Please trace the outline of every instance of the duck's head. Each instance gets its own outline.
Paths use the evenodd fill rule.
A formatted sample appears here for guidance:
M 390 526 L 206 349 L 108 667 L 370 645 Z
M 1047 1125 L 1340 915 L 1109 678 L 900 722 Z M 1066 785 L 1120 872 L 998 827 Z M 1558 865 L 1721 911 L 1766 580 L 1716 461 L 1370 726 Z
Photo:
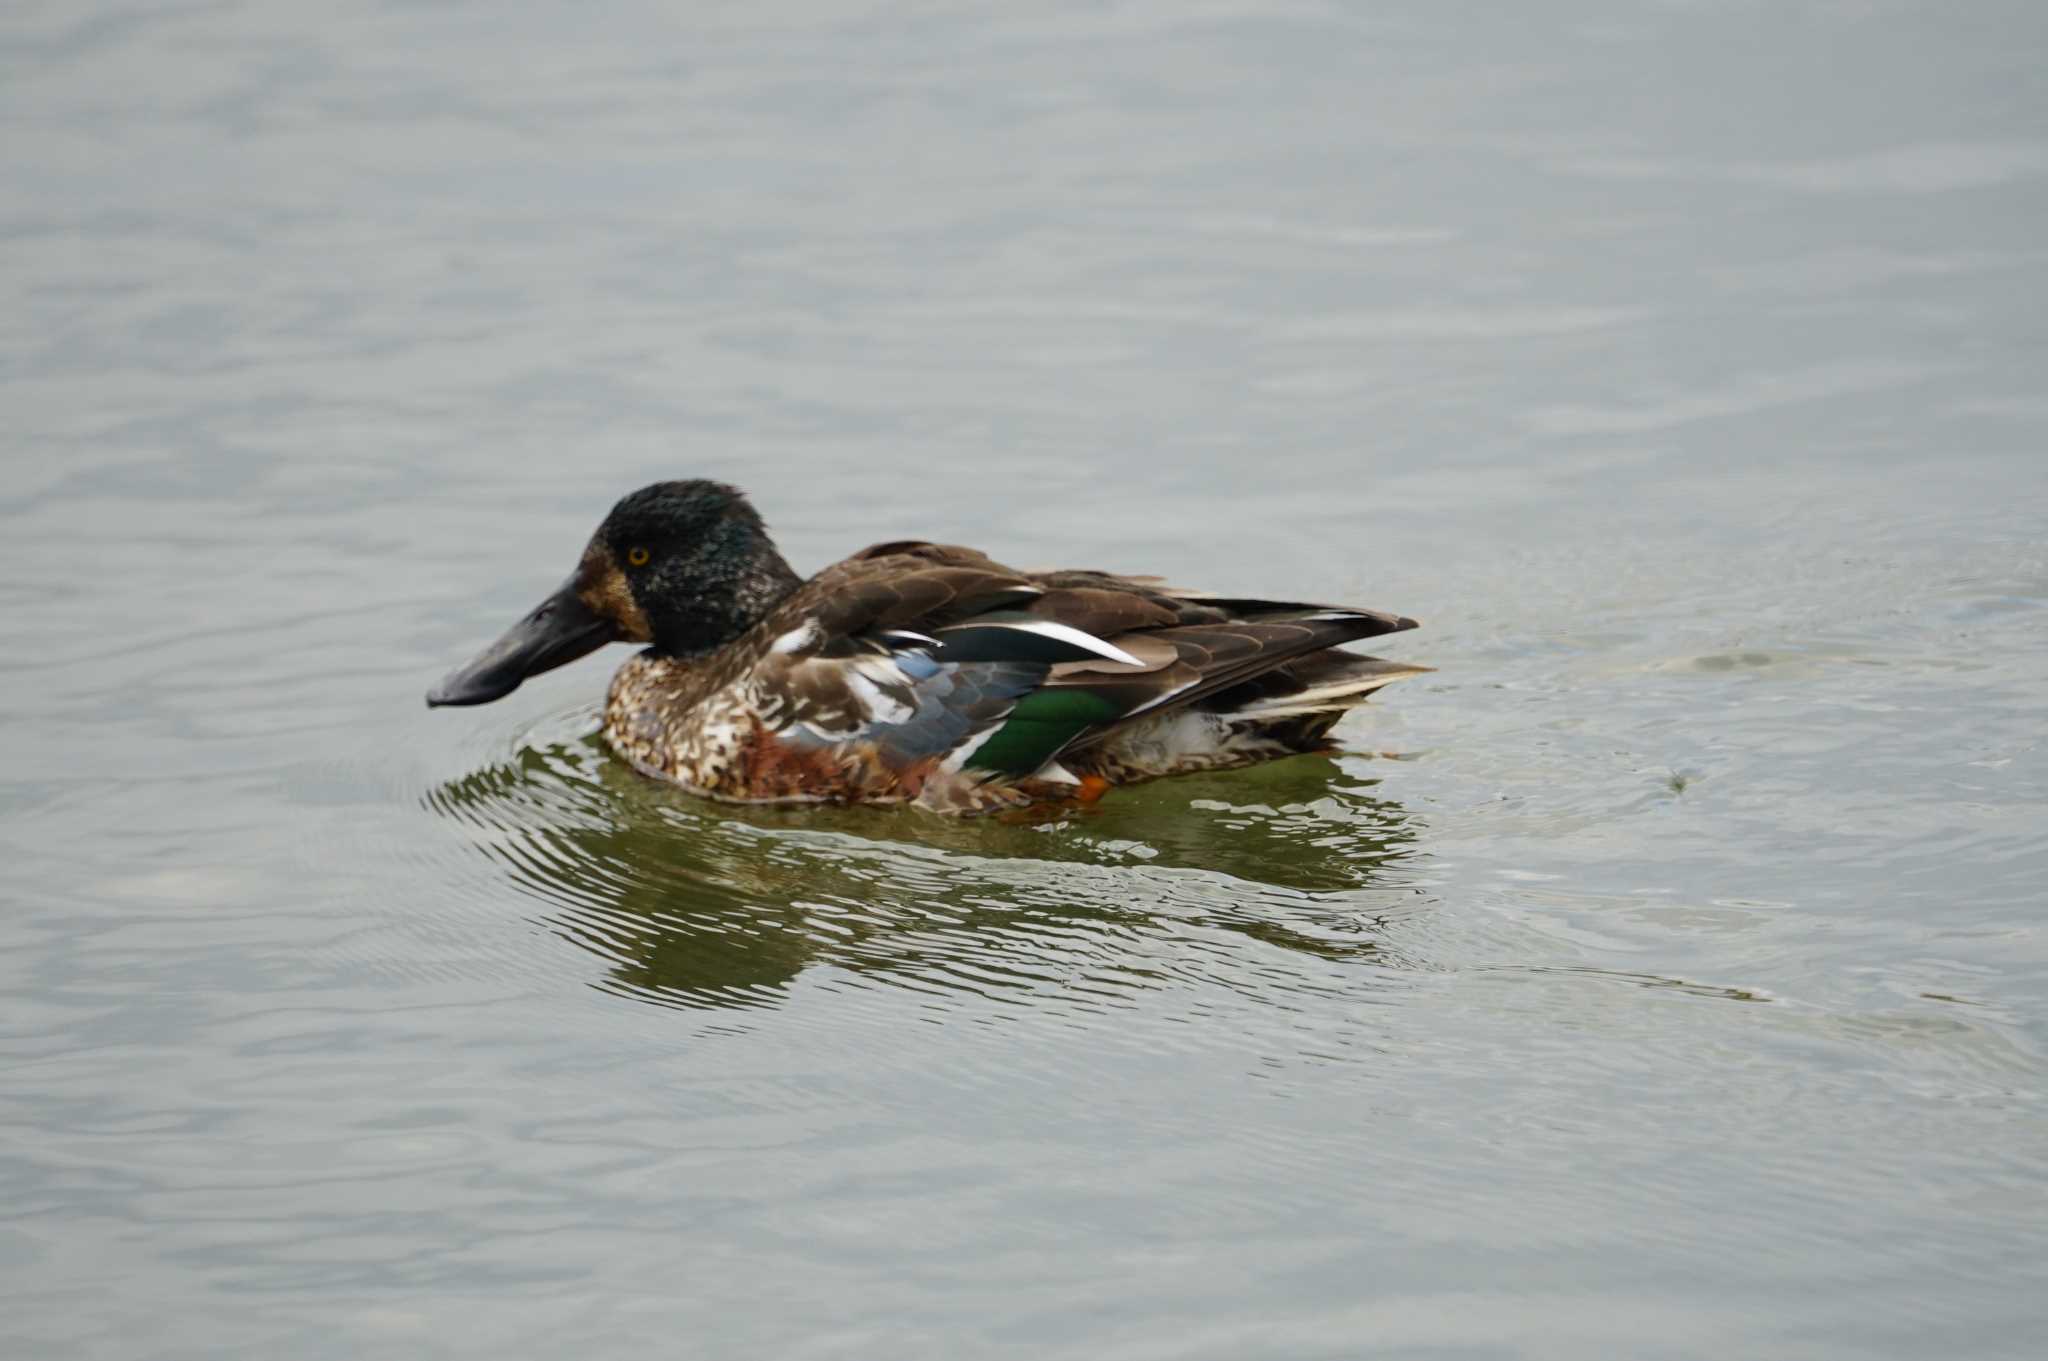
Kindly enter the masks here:
M 621 499 L 595 532 L 568 580 L 471 662 L 451 673 L 426 695 L 429 706 L 481 704 L 503 697 L 529 677 L 575 660 L 611 641 L 640 642 L 670 656 L 689 656 L 709 651 L 735 638 L 801 581 L 777 553 L 758 514 L 736 488 L 708 480 L 655 483 Z

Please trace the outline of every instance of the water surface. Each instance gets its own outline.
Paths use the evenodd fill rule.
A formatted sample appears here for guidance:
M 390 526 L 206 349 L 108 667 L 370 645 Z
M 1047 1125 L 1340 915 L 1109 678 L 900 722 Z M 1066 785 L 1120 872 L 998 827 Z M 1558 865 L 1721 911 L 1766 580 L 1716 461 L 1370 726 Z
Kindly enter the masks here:
M 997 10 L 942 2 L 909 7 L 14 5 L 0 21 L 0 1062 L 0 1352 L 27 1357 L 684 1355 L 1166 1358 L 2031 1355 L 2048 1284 L 2047 557 L 2047 25 L 2034 4 L 1056 5 Z M 710 806 L 638 780 L 593 737 L 609 655 L 548 676 L 489 709 L 426 713 L 422 690 L 556 582 L 612 499 L 648 479 L 686 474 L 741 482 L 802 569 L 894 536 L 970 541 L 1012 561 L 1155 572 L 1230 591 L 1353 600 L 1425 620 L 1380 650 L 1439 667 L 1346 721 L 1338 755 L 1116 792 L 1095 809 L 1036 824 Z

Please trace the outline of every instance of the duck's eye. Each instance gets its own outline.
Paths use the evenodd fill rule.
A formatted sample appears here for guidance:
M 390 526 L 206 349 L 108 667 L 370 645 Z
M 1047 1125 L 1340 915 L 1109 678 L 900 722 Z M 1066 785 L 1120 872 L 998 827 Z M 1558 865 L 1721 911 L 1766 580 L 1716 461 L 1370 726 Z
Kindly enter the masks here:
M 644 547 L 636 546 L 629 549 L 627 556 L 627 561 L 631 566 L 640 567 L 647 565 L 650 559 L 650 552 Z

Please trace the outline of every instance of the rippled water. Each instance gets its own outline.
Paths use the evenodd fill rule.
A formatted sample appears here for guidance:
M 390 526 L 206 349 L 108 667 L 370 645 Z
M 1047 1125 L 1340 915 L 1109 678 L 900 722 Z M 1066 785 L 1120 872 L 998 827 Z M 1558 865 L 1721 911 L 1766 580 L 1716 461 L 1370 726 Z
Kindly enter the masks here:
M 990 8 L 14 4 L 0 18 L 0 989 L 0 1356 L 623 1356 L 2031 1356 L 2048 1287 L 2048 775 L 2046 24 L 2035 4 L 1079 5 Z M 1224 589 L 1355 600 L 1425 620 L 1380 650 L 1438 667 L 1345 722 L 1341 755 L 1131 789 L 1050 821 L 951 823 L 904 811 L 719 808 L 642 782 L 594 738 L 603 657 L 477 711 L 425 713 L 423 688 L 551 586 L 620 492 L 677 474 L 746 484 L 799 567 L 905 534 L 976 543 L 1011 561 L 1154 571 Z

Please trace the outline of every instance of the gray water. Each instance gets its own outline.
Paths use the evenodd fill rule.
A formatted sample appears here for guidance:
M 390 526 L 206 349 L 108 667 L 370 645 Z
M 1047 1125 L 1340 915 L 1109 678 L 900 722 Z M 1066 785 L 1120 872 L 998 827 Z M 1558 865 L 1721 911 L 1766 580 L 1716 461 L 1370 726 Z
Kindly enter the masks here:
M 910 5 L 9 4 L 0 38 L 0 1356 L 13 1357 L 1823 1357 L 2034 1356 L 2048 1315 L 2048 550 L 2048 11 L 2036 3 L 958 4 Z M 742 483 L 805 571 L 885 537 L 969 541 L 1011 561 L 1157 572 L 1222 590 L 1356 601 L 1425 620 L 1377 650 L 1437 666 L 1345 722 L 1341 755 L 1131 789 L 1043 825 L 716 807 L 640 781 L 593 737 L 609 653 L 479 710 L 426 712 L 422 691 L 556 583 L 611 500 L 647 480 L 691 474 Z

